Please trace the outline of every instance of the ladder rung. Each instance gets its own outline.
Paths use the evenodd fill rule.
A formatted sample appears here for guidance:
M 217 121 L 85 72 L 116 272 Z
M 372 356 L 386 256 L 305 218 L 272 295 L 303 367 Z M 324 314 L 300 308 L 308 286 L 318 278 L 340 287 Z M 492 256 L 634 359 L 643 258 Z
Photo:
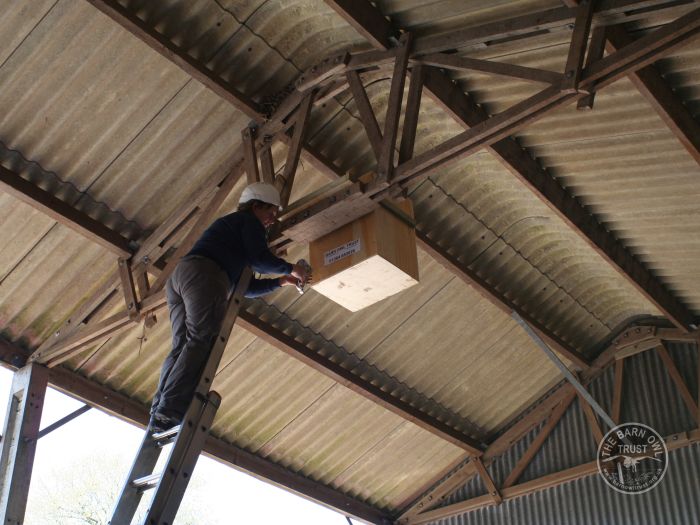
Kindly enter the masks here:
M 179 432 L 181 428 L 181 425 L 178 425 L 162 432 L 152 434 L 153 440 L 157 441 L 161 441 L 168 440 L 176 436 Z
M 157 486 L 162 474 L 160 473 L 157 473 L 139 478 L 132 481 L 132 485 L 136 488 L 142 491 L 148 490 Z

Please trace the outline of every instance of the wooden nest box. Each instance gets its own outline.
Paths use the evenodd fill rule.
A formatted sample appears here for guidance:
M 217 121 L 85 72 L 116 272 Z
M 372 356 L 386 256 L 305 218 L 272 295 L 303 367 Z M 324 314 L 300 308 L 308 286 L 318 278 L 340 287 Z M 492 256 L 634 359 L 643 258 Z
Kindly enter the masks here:
M 344 226 L 309 243 L 310 262 L 314 272 L 313 289 L 353 312 L 364 308 L 415 285 L 419 279 L 413 212 L 411 200 L 393 201 L 386 199 L 382 206 Z

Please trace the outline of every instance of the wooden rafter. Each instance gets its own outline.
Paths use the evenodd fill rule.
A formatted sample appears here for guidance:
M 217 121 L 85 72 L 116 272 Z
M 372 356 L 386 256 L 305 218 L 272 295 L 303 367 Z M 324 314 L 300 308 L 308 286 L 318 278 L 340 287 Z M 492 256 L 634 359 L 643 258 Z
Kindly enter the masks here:
M 561 83 L 563 78 L 562 73 L 505 63 L 459 56 L 450 54 L 439 53 L 435 53 L 421 56 L 410 61 L 414 64 L 420 64 L 453 70 L 470 71 L 476 71 L 525 80 L 530 82 L 552 84 Z
M 20 175 L 0 166 L 0 189 L 45 214 L 62 225 L 95 242 L 119 256 L 128 258 L 133 254 L 128 240 L 96 220 L 21 177 Z
M 566 398 L 562 400 L 552 412 L 546 422 L 533 441 L 518 461 L 516 465 L 506 478 L 502 485 L 502 489 L 507 488 L 515 484 L 524 471 L 531 462 L 551 433 L 558 424 L 576 396 L 572 391 Z
M 120 257 L 117 262 L 119 276 L 120 276 L 122 290 L 124 295 L 125 304 L 130 320 L 136 320 L 139 315 L 139 305 L 137 300 L 134 280 L 132 272 L 128 264 L 128 261 Z
M 248 185 L 249 184 L 260 181 L 260 175 L 258 167 L 257 155 L 255 143 L 254 129 L 250 127 L 245 127 L 241 132 L 242 143 L 244 154 L 244 162 Z
M 479 476 L 482 480 L 490 497 L 492 498 L 493 504 L 498 505 L 503 501 L 502 495 L 496 486 L 491 476 L 488 472 L 481 458 L 478 457 L 473 459 L 474 465 Z
M 605 46 L 605 37 L 606 27 L 602 26 L 594 29 L 591 35 L 591 40 L 586 58 L 586 68 L 594 62 L 602 58 L 604 54 Z M 591 93 L 578 101 L 577 105 L 577 109 L 592 109 L 593 107 L 595 96 L 595 92 L 591 92 Z
M 289 145 L 287 158 L 284 169 L 277 184 L 280 189 L 282 207 L 286 207 L 289 201 L 306 133 L 313 100 L 316 93 L 312 91 L 306 95 L 297 112 L 293 130 L 292 139 Z
M 616 424 L 621 424 L 622 392 L 623 392 L 624 370 L 624 359 L 616 360 L 615 366 L 614 387 L 612 404 L 611 417 Z
M 210 435 L 207 439 L 203 452 L 209 456 L 287 489 L 304 497 L 336 509 L 343 514 L 352 516 L 379 525 L 389 525 L 390 517 L 386 513 L 374 507 L 342 493 L 328 486 L 305 477 L 267 459 L 240 448 L 217 437 Z M 51 386 L 71 396 L 100 409 L 122 420 L 145 428 L 149 418 L 149 410 L 147 406 L 94 381 L 62 367 L 48 369 L 48 381 Z M 0 362 L 5 366 L 16 368 L 23 365 L 27 356 L 25 351 L 0 339 Z
M 698 405 L 695 401 L 691 393 L 677 368 L 664 343 L 663 343 L 657 347 L 657 352 L 663 363 L 668 373 L 681 396 L 691 415 L 696 420 L 696 424 L 700 425 Z
M 481 25 L 439 34 L 434 36 L 425 36 L 416 39 L 413 50 L 415 56 L 471 47 L 516 38 L 521 38 L 546 32 L 569 31 L 576 18 L 576 10 L 563 6 Z M 693 8 L 693 0 L 677 1 L 672 0 L 649 2 L 641 2 L 633 0 L 599 0 L 593 19 L 593 26 L 610 25 L 631 21 L 648 16 L 650 12 L 668 10 L 673 14 L 686 11 Z
M 700 124 L 695 118 L 660 74 L 655 66 L 651 65 L 631 73 L 628 77 L 657 113 L 672 132 L 698 164 L 700 164 Z M 634 41 L 622 27 L 615 26 L 608 29 L 605 35 L 609 52 L 613 52 L 624 47 Z
M 571 468 L 537 478 L 533 480 L 512 486 L 501 490 L 503 501 L 507 501 L 561 485 L 565 483 L 586 477 L 598 473 L 597 461 L 592 461 Z M 494 503 L 489 495 L 474 498 L 437 509 L 425 512 L 401 522 L 411 525 L 417 525 L 429 523 L 489 506 Z M 665 439 L 668 450 L 674 450 L 691 446 L 700 441 L 700 429 L 692 431 L 669 435 Z
M 350 70 L 346 74 L 349 86 L 362 123 L 367 134 L 369 141 L 378 162 L 381 155 L 382 143 L 382 135 L 374 112 L 369 101 L 368 97 L 360 78 L 359 74 L 354 70 Z
M 424 69 L 422 65 L 417 65 L 412 68 L 408 94 L 407 97 L 401 141 L 399 151 L 399 164 L 404 162 L 413 157 L 416 134 L 421 102 L 424 78 Z
M 659 73 L 655 66 L 651 65 L 633 72 L 628 77 L 638 90 L 645 98 L 693 158 L 700 164 L 700 125 L 690 112 Z M 597 36 L 595 31 L 591 43 L 591 49 L 595 51 L 595 58 L 602 57 L 604 46 L 610 54 L 633 42 L 633 38 L 621 24 L 606 28 L 600 27 Z M 579 107 L 592 105 L 594 93 L 579 102 Z M 566 7 L 576 7 L 580 0 L 561 0 Z
M 394 153 L 399 130 L 399 123 L 408 64 L 408 59 L 412 42 L 412 37 L 410 33 L 404 33 L 400 38 L 393 71 L 387 107 L 381 152 L 378 161 L 378 182 L 390 182 L 394 177 Z
M 562 90 L 569 92 L 577 92 L 581 78 L 582 68 L 584 61 L 595 4 L 595 0 L 582 0 L 577 8 L 577 13 L 568 56 L 564 71 L 565 80 L 562 84 Z
M 603 435 L 597 416 L 593 409 L 586 399 L 582 395 L 578 394 L 578 398 L 579 404 L 585 416 L 595 443 L 596 445 L 602 441 Z
M 474 428 L 473 424 L 436 405 L 423 412 L 404 400 L 388 393 L 397 389 L 399 385 L 395 385 L 385 391 L 381 386 L 352 373 L 330 359 L 322 356 L 271 325 L 246 312 L 242 312 L 238 318 L 237 323 L 250 332 L 276 347 L 364 397 L 437 436 L 463 449 L 469 454 L 480 455 L 482 451 L 481 445 L 477 440 L 443 422 L 448 420 L 459 422 L 464 428 Z M 52 368 L 106 339 L 131 328 L 144 317 L 165 308 L 165 296 L 162 290 L 149 296 L 139 304 L 139 317 L 134 319 L 125 311 L 76 331 L 44 349 L 40 349 L 29 356 L 28 361 L 42 363 Z M 423 400 L 420 404 L 435 405 L 430 400 Z M 387 377 L 380 384 L 387 384 L 392 381 Z M 429 414 L 440 414 L 439 418 Z
M 516 443 L 543 421 L 547 420 L 545 426 L 551 434 L 552 429 L 548 427 L 561 418 L 559 411 L 565 411 L 564 404 L 569 407 L 577 395 L 577 391 L 569 382 L 563 382 L 550 393 L 535 407 L 527 411 L 526 415 L 515 417 L 516 422 L 489 444 L 481 458 L 485 466 L 490 465 L 494 459 L 503 454 Z M 654 326 L 633 326 L 612 342 L 602 351 L 589 368 L 580 373 L 581 382 L 584 386 L 602 375 L 608 367 L 620 361 L 616 359 L 625 350 L 625 346 L 619 347 L 623 340 L 633 345 L 632 339 L 646 337 L 650 334 L 672 341 L 699 343 L 695 334 L 687 334 L 677 329 L 659 329 Z M 419 515 L 443 501 L 466 483 L 478 473 L 470 460 L 455 470 L 450 469 L 438 475 L 439 483 L 403 510 L 398 521 L 401 525 L 409 523 Z M 525 453 L 501 489 L 502 493 L 518 479 L 512 479 L 520 474 L 540 446 L 546 437 L 541 431 L 531 446 Z M 490 501 L 490 497 L 485 496 L 480 500 L 473 500 L 473 504 Z M 700 375 L 700 364 L 697 371 Z
M 90 4 L 130 32 L 168 60 L 174 63 L 192 77 L 197 80 L 251 118 L 261 119 L 265 117 L 257 104 L 222 78 L 213 74 L 204 64 L 183 51 L 168 38 L 155 31 L 139 18 L 114 0 L 87 0 Z

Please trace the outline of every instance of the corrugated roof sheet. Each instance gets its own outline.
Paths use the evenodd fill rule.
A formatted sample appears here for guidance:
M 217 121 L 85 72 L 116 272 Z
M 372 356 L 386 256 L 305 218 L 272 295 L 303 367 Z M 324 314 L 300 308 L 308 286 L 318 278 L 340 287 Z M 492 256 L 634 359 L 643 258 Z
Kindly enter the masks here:
M 698 499 L 691 495 L 700 490 L 700 446 L 695 445 L 669 452 L 669 467 L 663 479 L 653 490 L 633 497 L 610 489 L 596 474 L 506 502 L 497 507 L 484 508 L 435 523 L 490 525 L 504 523 L 567 523 L 581 525 L 591 523 L 694 523 L 700 515 Z M 640 422 L 651 427 L 663 436 L 693 430 L 696 426 L 668 373 L 653 350 L 625 359 L 621 420 L 627 422 Z M 518 481 L 525 482 L 593 460 L 598 449 L 579 403 L 576 399 Z M 696 373 L 698 362 L 696 345 L 675 343 L 668 345 L 669 351 L 691 391 L 696 393 L 698 386 Z M 503 482 L 539 431 L 539 427 L 534 429 L 494 462 L 489 471 L 498 487 Z M 607 411 L 612 399 L 614 371 L 610 368 L 590 385 L 590 391 Z M 474 478 L 447 500 L 445 505 L 479 496 L 485 492 L 478 478 Z
M 2 164 L 134 240 L 144 238 L 207 181 L 240 145 L 240 131 L 251 120 L 85 1 L 12 3 L 0 18 L 0 132 Z M 507 315 L 419 250 L 421 284 L 353 315 L 312 291 L 300 297 L 291 288 L 247 305 L 248 310 L 302 343 L 370 380 L 389 384 L 392 392 L 417 408 L 428 408 L 477 434 L 498 430 L 560 379 L 558 372 Z M 375 405 L 237 327 L 229 343 L 216 384 L 225 398 L 213 431 L 220 437 L 379 507 L 394 511 L 426 483 L 457 462 L 464 452 Z M 419 228 L 443 248 L 575 348 L 585 353 L 630 318 L 659 312 L 487 151 L 445 168 L 410 190 Z M 565 107 L 522 131 L 516 138 L 546 169 L 579 198 L 693 310 L 700 310 L 698 279 L 698 168 L 630 83 L 624 79 L 598 93 L 594 110 L 586 114 Z M 321 0 L 215 0 L 145 2 L 132 0 L 120 4 L 259 104 L 288 85 L 304 69 L 341 50 L 369 48 L 360 35 Z M 116 257 L 5 194 L 0 196 L 0 327 L 4 338 L 35 349 L 96 289 L 114 274 Z M 148 405 L 171 337 L 164 312 L 153 329 L 134 328 L 65 362 L 65 367 Z M 561 5 L 556 0 L 511 2 L 386 0 L 375 4 L 394 23 L 421 36 Z M 353 101 L 346 92 L 314 109 L 308 139 L 344 173 L 369 171 L 375 161 Z M 567 32 L 463 51 L 468 55 L 559 71 L 564 66 Z M 538 90 L 531 84 L 472 73 L 452 76 L 489 112 L 498 112 Z M 700 113 L 700 53 L 687 47 L 656 66 L 694 115 Z M 463 130 L 424 95 L 416 149 L 422 151 Z M 390 83 L 386 71 L 366 75 L 368 96 L 382 122 Z M 320 187 L 327 179 L 302 159 L 291 200 Z M 240 180 L 222 208 L 232 210 L 245 181 Z M 285 164 L 286 146 L 273 148 L 277 170 Z M 633 26 L 645 29 L 665 19 L 652 17 Z M 289 258 L 306 256 L 304 248 L 292 248 Z M 112 301 L 112 313 L 121 309 L 119 297 Z

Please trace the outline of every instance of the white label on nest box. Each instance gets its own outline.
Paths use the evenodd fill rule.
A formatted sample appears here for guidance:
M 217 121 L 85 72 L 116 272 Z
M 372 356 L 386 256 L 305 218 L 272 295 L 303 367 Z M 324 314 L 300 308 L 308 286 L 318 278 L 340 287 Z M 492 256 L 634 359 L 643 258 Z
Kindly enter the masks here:
M 361 251 L 360 239 L 358 238 L 338 247 L 332 249 L 324 253 L 324 265 L 327 266 L 336 262 L 341 259 Z

